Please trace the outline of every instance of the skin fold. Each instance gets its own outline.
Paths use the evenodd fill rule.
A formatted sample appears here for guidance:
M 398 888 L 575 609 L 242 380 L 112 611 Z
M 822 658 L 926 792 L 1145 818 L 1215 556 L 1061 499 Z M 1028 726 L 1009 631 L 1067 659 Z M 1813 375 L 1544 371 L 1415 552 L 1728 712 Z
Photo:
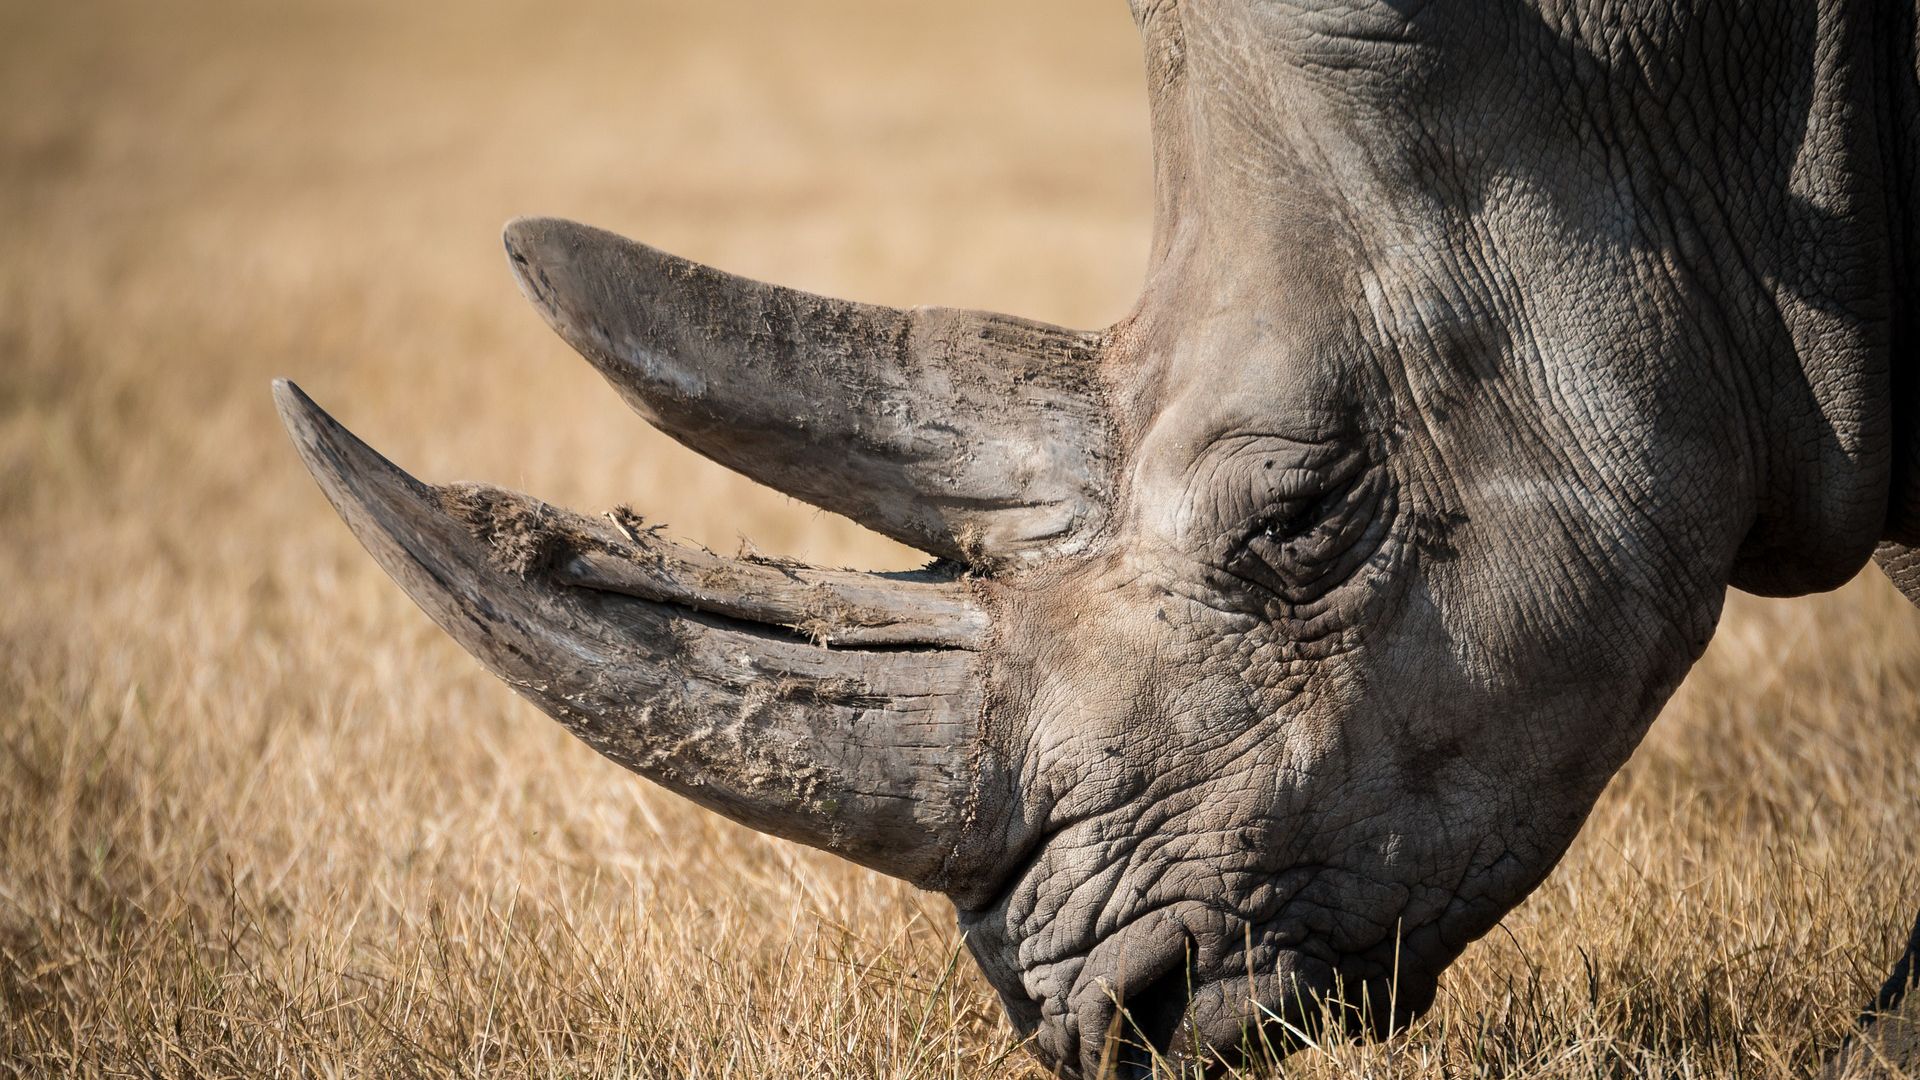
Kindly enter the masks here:
M 1115 327 L 1082 333 L 979 312 L 880 309 L 751 283 L 573 223 L 531 218 L 507 227 L 508 264 L 539 311 L 645 418 L 701 453 L 938 557 L 907 579 L 724 559 L 494 489 L 426 487 L 387 463 L 289 385 L 281 411 L 322 487 L 382 565 L 487 666 L 610 757 L 729 816 L 947 893 L 975 957 L 1039 1059 L 1066 1077 L 1145 1069 L 1156 1055 L 1218 1066 L 1326 1019 L 1357 1032 L 1385 1030 L 1428 1006 L 1442 970 L 1545 877 L 1713 633 L 1728 586 L 1776 596 L 1827 589 L 1920 541 L 1911 367 L 1914 12 L 1858 2 L 1692 3 L 1134 0 L 1146 51 L 1158 191 L 1151 261 L 1139 304 Z

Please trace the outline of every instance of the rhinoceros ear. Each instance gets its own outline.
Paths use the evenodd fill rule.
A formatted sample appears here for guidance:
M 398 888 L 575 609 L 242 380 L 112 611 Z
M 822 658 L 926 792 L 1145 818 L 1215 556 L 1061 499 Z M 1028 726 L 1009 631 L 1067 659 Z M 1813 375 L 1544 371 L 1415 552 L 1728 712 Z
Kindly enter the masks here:
M 505 228 L 506 253 L 522 288 L 560 335 L 585 356 L 645 419 L 695 450 L 755 479 L 935 555 L 991 568 L 1073 551 L 1096 530 L 1107 515 L 1111 441 L 1095 369 L 1104 337 L 992 314 L 937 308 L 900 310 L 831 299 L 735 277 L 592 228 L 561 220 L 521 219 Z

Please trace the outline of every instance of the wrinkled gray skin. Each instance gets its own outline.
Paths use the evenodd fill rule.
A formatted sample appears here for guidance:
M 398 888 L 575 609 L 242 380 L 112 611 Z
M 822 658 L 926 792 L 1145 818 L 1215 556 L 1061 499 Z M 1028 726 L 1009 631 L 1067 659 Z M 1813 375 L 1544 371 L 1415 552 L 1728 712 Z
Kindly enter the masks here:
M 1158 191 L 1152 262 L 1139 306 L 1109 331 L 1082 334 L 980 313 L 869 308 L 745 282 L 565 221 L 516 221 L 506 235 L 513 270 L 538 308 L 649 420 L 705 455 L 943 558 L 918 576 L 861 575 L 726 558 L 673 545 L 620 514 L 603 522 L 485 487 L 426 488 L 389 465 L 286 384 L 281 408 L 320 484 L 387 570 L 490 667 L 610 757 L 735 818 L 950 894 L 970 948 L 1040 1058 L 1066 1076 L 1143 1064 L 1149 1051 L 1230 1063 L 1275 1015 L 1301 1023 L 1337 988 L 1355 1028 L 1377 1030 L 1428 1005 L 1441 969 L 1541 881 L 1713 632 L 1726 586 L 1779 596 L 1839 586 L 1875 551 L 1920 542 L 1911 356 L 1915 83 L 1913 12 L 1863 0 L 1604 3 L 1135 0 L 1148 60 Z

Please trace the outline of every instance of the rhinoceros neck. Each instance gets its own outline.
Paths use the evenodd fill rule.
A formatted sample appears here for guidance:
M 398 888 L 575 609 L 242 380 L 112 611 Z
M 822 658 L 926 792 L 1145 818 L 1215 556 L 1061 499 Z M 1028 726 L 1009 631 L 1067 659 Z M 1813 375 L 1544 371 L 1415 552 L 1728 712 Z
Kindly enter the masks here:
M 1893 227 L 1890 359 L 1894 438 L 1891 493 L 1883 538 L 1911 547 L 1920 545 L 1920 365 L 1920 257 L 1920 4 L 1888 5 L 1890 25 L 1885 31 L 1888 114 L 1885 157 L 1889 171 L 1888 200 Z
M 1900 281 L 1911 240 L 1900 179 L 1912 172 L 1913 9 L 1866 0 L 1833 0 L 1823 4 L 1779 7 L 1781 26 L 1760 100 L 1727 101 L 1723 131 L 1746 132 L 1752 150 L 1723 160 L 1735 163 L 1718 178 L 1727 187 L 1693 199 L 1719 220 L 1734 248 L 1714 261 L 1733 266 L 1732 310 L 1745 313 L 1730 336 L 1758 407 L 1752 420 L 1759 472 L 1757 520 L 1735 563 L 1732 584 L 1765 595 L 1789 595 L 1835 587 L 1855 574 L 1891 523 L 1920 508 L 1920 501 L 1899 492 L 1914 461 L 1900 416 L 1888 407 L 1911 322 Z

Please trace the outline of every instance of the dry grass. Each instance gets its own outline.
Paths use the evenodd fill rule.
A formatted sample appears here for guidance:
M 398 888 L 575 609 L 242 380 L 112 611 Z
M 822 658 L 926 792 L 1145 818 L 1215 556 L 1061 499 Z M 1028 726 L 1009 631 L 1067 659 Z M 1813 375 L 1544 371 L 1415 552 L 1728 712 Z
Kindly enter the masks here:
M 1124 311 L 1143 262 L 1148 195 L 1143 107 L 1132 29 L 1118 0 L 943 4 L 258 3 L 0 0 L 0 949 L 0 1069 L 26 1073 L 1036 1076 L 958 946 L 946 904 L 817 854 L 743 832 L 631 778 L 566 736 L 477 670 L 361 554 L 302 473 L 271 414 L 266 379 L 290 373 L 396 459 L 435 479 L 489 478 L 585 508 L 631 500 L 693 539 L 857 565 L 906 565 L 912 556 L 730 476 L 642 429 L 515 297 L 492 231 L 515 212 L 566 213 L 753 275 L 875 301 L 968 303 L 1094 326 Z M 1832 596 L 1785 604 L 1736 599 L 1714 648 L 1546 886 L 1457 967 L 1432 1018 L 1395 1042 L 1296 1058 L 1306 1075 L 1759 1076 L 1803 1070 L 1834 1044 L 1881 974 L 1920 892 L 1920 619 L 1875 577 Z

